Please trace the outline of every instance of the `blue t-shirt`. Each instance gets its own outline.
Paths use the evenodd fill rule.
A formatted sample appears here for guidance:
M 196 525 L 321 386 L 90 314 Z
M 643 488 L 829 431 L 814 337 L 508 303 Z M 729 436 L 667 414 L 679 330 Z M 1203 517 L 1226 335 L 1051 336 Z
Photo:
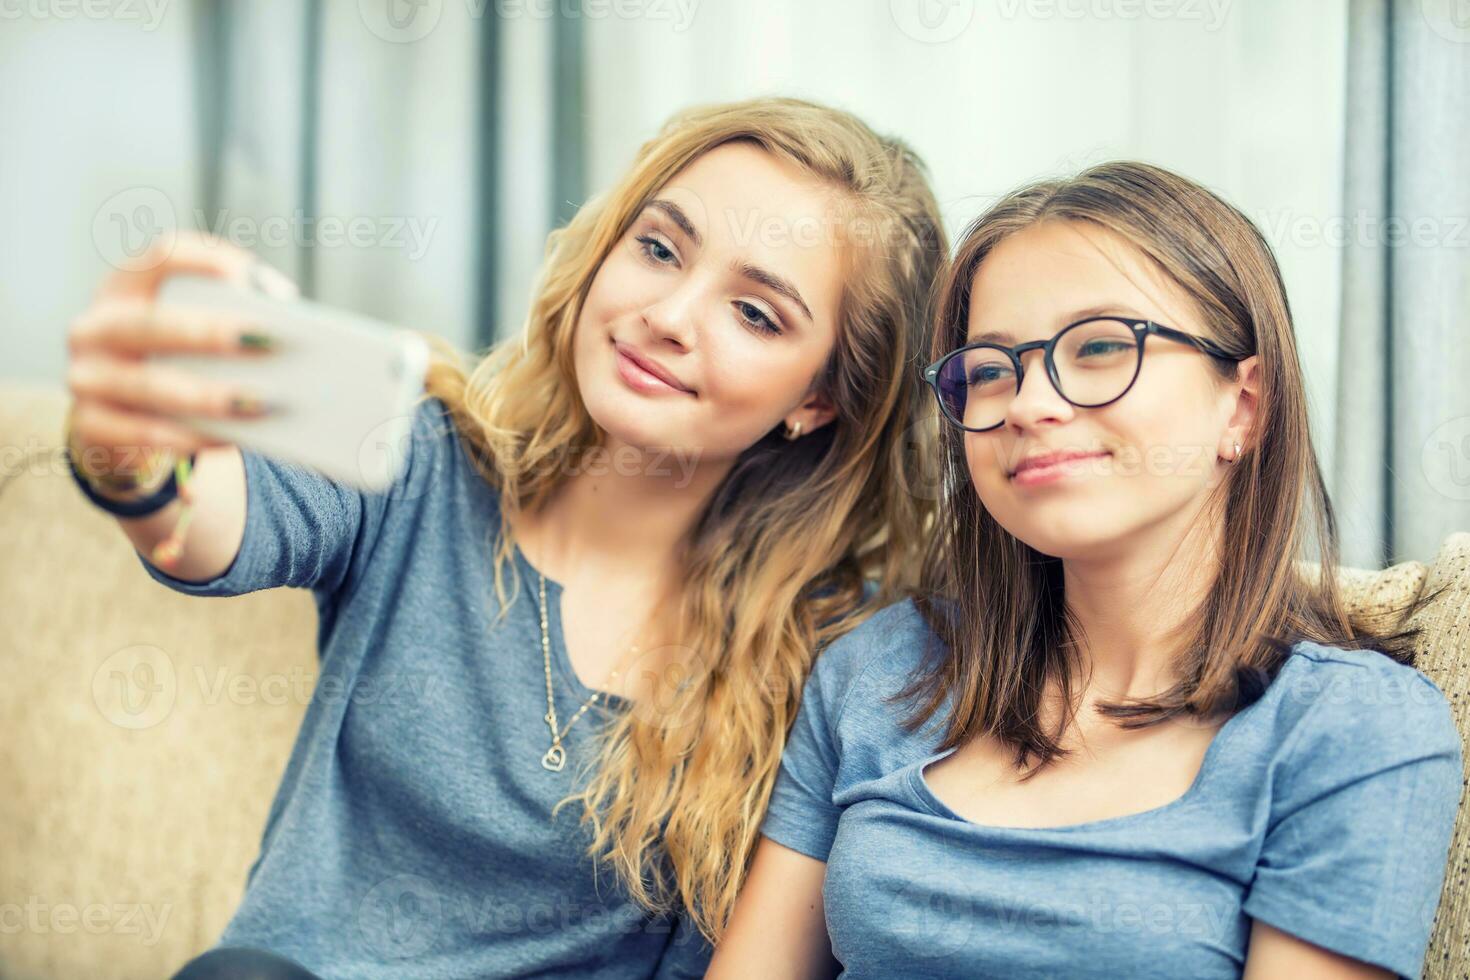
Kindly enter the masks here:
M 1381 655 L 1299 643 L 1262 697 L 1230 718 L 1215 735 L 1191 789 L 1172 803 L 1140 813 L 1063 827 L 1022 829 L 977 825 L 957 815 L 928 789 L 922 768 L 939 759 L 944 710 L 913 735 L 899 727 L 909 705 L 890 701 L 922 662 L 933 634 L 911 601 L 888 607 L 824 651 L 808 681 L 761 832 L 774 841 L 827 863 L 822 898 L 833 951 L 848 977 L 1023 978 L 1234 978 L 1243 972 L 1252 918 L 1333 951 L 1412 977 L 1419 974 L 1440 890 L 1461 787 L 1461 745 L 1445 698 L 1426 677 Z
M 219 944 L 259 946 L 288 956 L 326 978 L 645 977 L 702 977 L 711 949 L 686 916 L 650 916 L 630 902 L 611 868 L 597 869 L 585 853 L 591 837 L 574 802 L 552 819 L 552 806 L 569 793 L 603 711 L 628 710 L 621 697 L 589 709 L 564 738 L 568 759 L 562 772 L 548 771 L 540 762 L 550 743 L 535 569 L 515 550 L 521 590 L 499 621 L 492 560 L 499 532 L 498 495 L 475 470 L 438 398 L 416 408 L 408 466 L 388 492 L 363 494 L 302 468 L 244 451 L 248 509 L 241 550 L 226 573 L 204 584 L 184 583 L 138 558 L 155 579 L 183 593 L 224 597 L 279 586 L 311 588 L 319 610 L 319 677 L 268 819 L 244 895 Z M 575 676 L 562 638 L 559 583 L 547 580 L 549 625 L 557 718 L 563 727 L 591 692 Z

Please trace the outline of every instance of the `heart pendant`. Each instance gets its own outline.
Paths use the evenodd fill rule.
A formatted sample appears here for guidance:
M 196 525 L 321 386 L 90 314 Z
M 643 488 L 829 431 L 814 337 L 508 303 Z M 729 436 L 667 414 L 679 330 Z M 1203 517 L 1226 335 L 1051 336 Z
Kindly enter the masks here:
M 544 768 L 550 771 L 559 772 L 563 769 L 566 758 L 565 752 L 562 746 L 558 744 L 553 744 L 544 755 L 541 761 Z

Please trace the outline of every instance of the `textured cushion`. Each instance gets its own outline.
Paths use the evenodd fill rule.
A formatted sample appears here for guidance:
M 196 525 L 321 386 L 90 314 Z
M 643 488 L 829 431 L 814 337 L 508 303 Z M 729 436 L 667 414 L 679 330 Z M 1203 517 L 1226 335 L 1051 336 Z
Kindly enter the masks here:
M 7 910 L 0 942 L 0 975 L 9 978 L 164 978 L 215 940 L 236 906 L 272 798 L 309 697 L 315 669 L 316 610 L 308 591 L 276 590 L 227 599 L 198 599 L 177 594 L 151 580 L 114 521 L 83 498 L 57 452 L 67 400 L 60 388 L 30 389 L 0 388 L 0 631 L 0 720 L 0 907 Z
M 1433 679 L 1451 703 L 1464 746 L 1470 731 L 1470 533 L 1457 533 L 1447 538 L 1429 571 L 1424 586 L 1427 595 L 1440 594 L 1419 611 L 1411 624 L 1424 630 L 1418 642 L 1418 667 Z M 1424 970 L 1426 980 L 1445 980 L 1470 976 L 1470 901 L 1467 897 L 1466 883 L 1470 868 L 1470 809 L 1463 797 L 1452 841 L 1446 879 Z M 1464 752 L 1470 762 L 1470 746 Z
M 114 522 L 79 494 L 58 451 L 67 399 L 60 387 L 0 386 L 0 542 L 0 661 L 6 680 L 0 687 L 0 875 L 0 976 L 8 978 L 163 978 L 216 940 L 237 903 L 315 675 L 316 611 L 309 592 L 283 589 L 232 598 L 200 599 L 176 594 L 152 581 Z M 1410 561 L 1382 571 L 1343 570 L 1350 605 L 1390 618 L 1422 589 L 1445 585 L 1446 592 L 1416 620 L 1424 629 L 1420 664 L 1452 701 L 1462 733 L 1469 730 L 1470 533 L 1450 537 L 1432 566 Z M 1470 970 L 1470 908 L 1460 887 L 1470 865 L 1470 830 L 1462 807 L 1425 977 L 1462 977 Z

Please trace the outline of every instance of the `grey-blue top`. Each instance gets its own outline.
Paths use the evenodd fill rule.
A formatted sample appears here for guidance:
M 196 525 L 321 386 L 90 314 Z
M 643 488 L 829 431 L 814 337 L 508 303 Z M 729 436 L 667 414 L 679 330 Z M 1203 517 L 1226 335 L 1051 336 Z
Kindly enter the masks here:
M 610 869 L 594 869 L 576 803 L 551 818 L 552 806 L 570 792 L 602 711 L 628 710 L 622 698 L 589 710 L 567 735 L 568 763 L 560 773 L 540 764 L 550 742 L 535 570 L 515 551 L 522 589 L 498 622 L 491 561 L 499 528 L 497 495 L 475 470 L 440 401 L 430 398 L 416 409 L 408 465 L 391 489 L 380 494 L 360 493 L 305 469 L 244 451 L 248 512 L 241 550 L 227 572 L 208 583 L 183 583 L 138 558 L 154 579 L 189 595 L 228 596 L 279 586 L 311 588 L 319 610 L 319 677 L 267 822 L 242 900 L 219 944 L 260 946 L 287 955 L 326 978 L 700 977 L 711 950 L 686 917 L 651 917 L 629 901 Z M 561 725 L 591 693 L 572 670 L 561 631 L 559 583 L 547 580 L 554 689 Z
M 906 706 L 888 702 L 920 663 L 932 633 L 912 602 L 889 607 L 826 649 L 809 679 L 762 830 L 772 840 L 827 863 L 823 892 L 827 926 L 845 977 L 1034 978 L 1240 977 L 1254 918 L 1312 943 L 1411 977 L 1419 975 L 1440 890 L 1462 781 L 1460 743 L 1446 699 L 1425 676 L 1380 654 L 1298 643 L 1262 697 L 1231 717 L 1215 735 L 1192 787 L 1172 804 L 1130 815 L 1051 829 L 980 826 L 957 815 L 928 789 L 923 768 L 936 759 L 943 711 L 913 735 L 899 727 Z

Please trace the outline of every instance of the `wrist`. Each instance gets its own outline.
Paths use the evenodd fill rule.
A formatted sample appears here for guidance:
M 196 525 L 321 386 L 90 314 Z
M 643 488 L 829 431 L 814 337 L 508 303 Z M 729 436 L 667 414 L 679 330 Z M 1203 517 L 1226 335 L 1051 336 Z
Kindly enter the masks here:
M 115 487 L 88 481 L 94 493 L 108 501 L 121 504 L 126 504 L 146 499 L 156 494 L 168 481 L 169 474 L 165 473 L 162 478 L 145 485 Z
M 82 473 L 76 456 L 68 452 L 70 468 L 82 493 L 96 505 L 117 517 L 134 518 L 149 516 L 162 510 L 180 495 L 180 484 L 192 470 L 193 454 L 185 461 L 180 461 L 166 469 L 164 481 L 156 486 L 141 486 L 125 491 L 123 495 L 115 496 L 119 491 L 104 491 L 94 486 Z
M 105 469 L 97 466 L 97 457 L 104 456 L 111 459 L 111 452 L 100 447 L 83 449 L 69 430 L 67 444 L 67 451 L 73 463 L 73 470 L 98 494 L 112 500 L 125 501 L 147 497 L 159 489 L 167 482 L 176 462 L 175 455 L 171 450 L 150 448 L 144 451 L 144 466 L 130 469 L 125 468 Z

